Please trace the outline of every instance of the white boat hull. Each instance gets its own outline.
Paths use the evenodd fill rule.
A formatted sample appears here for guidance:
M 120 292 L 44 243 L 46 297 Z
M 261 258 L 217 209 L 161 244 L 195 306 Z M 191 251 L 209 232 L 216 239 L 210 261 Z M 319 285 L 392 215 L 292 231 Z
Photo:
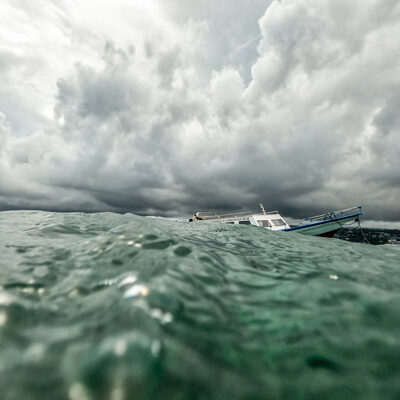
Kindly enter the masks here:
M 331 237 L 339 230 L 343 227 L 343 225 L 352 220 L 355 220 L 355 216 L 349 216 L 349 217 L 338 220 L 322 222 L 315 224 L 300 226 L 285 230 L 286 231 L 290 231 L 300 233 L 300 234 L 316 236 Z

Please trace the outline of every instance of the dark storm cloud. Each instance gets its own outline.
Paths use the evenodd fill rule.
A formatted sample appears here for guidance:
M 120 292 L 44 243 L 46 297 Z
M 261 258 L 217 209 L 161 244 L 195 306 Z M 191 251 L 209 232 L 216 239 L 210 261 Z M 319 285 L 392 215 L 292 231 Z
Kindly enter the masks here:
M 67 210 L 131 210 L 144 214 L 179 215 L 209 208 L 224 210 L 255 208 L 260 200 L 270 209 L 280 209 L 283 213 L 296 216 L 360 204 L 366 205 L 369 219 L 400 220 L 398 201 L 400 189 L 399 175 L 400 123 L 397 111 L 400 104 L 399 51 L 395 38 L 400 34 L 400 9 L 396 3 L 375 0 L 334 3 L 320 0 L 269 2 L 254 1 L 252 8 L 231 0 L 213 6 L 206 1 L 195 0 L 181 4 L 173 1 L 162 5 L 173 22 L 159 16 L 157 27 L 139 28 L 140 34 L 127 41 L 127 31 L 111 32 L 104 42 L 91 33 L 90 23 L 80 30 L 78 21 L 67 22 L 75 41 L 102 47 L 98 55 L 85 61 L 83 57 L 57 79 L 53 117 L 46 119 L 32 107 L 28 96 L 16 115 L 3 106 L 0 110 L 4 115 L 0 121 L 0 203 L 2 208 L 28 207 Z M 46 121 L 19 127 L 25 134 L 17 134 L 15 121 L 22 120 L 22 106 Z M 8 63 L 26 64 L 8 50 L 0 60 L 0 68 L 9 71 Z M 71 11 L 64 3 L 61 14 L 64 22 Z M 107 30 L 107 4 L 101 2 L 105 26 Z M 18 93 L 19 87 L 10 85 L 8 94 Z M 0 106 L 8 99 L 0 94 Z

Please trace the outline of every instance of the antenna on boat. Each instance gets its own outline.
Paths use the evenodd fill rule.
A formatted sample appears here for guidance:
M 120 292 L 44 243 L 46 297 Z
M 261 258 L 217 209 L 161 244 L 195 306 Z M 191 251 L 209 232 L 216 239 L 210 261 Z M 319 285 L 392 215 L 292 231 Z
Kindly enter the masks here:
M 266 215 L 266 212 L 264 207 L 262 203 L 259 203 L 259 204 L 264 215 Z

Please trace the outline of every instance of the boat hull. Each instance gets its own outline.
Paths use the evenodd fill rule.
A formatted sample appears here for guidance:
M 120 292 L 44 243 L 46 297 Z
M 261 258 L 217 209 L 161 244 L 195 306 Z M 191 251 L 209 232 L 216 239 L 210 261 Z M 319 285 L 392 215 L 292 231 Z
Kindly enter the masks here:
M 285 229 L 284 231 L 289 232 L 291 231 L 306 235 L 318 236 L 325 237 L 333 237 L 335 233 L 343 227 L 343 225 L 353 220 L 356 221 L 357 215 L 348 216 L 329 220 L 305 225 L 296 226 L 289 229 Z

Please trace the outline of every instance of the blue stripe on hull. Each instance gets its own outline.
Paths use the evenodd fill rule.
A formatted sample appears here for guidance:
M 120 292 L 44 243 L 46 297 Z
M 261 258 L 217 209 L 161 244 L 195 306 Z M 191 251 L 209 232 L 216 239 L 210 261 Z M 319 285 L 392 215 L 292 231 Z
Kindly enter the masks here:
M 356 218 L 357 216 L 362 215 L 362 213 L 358 213 L 347 216 L 331 219 L 324 221 L 303 225 L 296 226 L 288 229 L 282 230 L 288 232 L 292 231 L 296 231 L 299 233 L 309 235 L 322 235 L 329 232 L 340 229 L 344 223 Z

